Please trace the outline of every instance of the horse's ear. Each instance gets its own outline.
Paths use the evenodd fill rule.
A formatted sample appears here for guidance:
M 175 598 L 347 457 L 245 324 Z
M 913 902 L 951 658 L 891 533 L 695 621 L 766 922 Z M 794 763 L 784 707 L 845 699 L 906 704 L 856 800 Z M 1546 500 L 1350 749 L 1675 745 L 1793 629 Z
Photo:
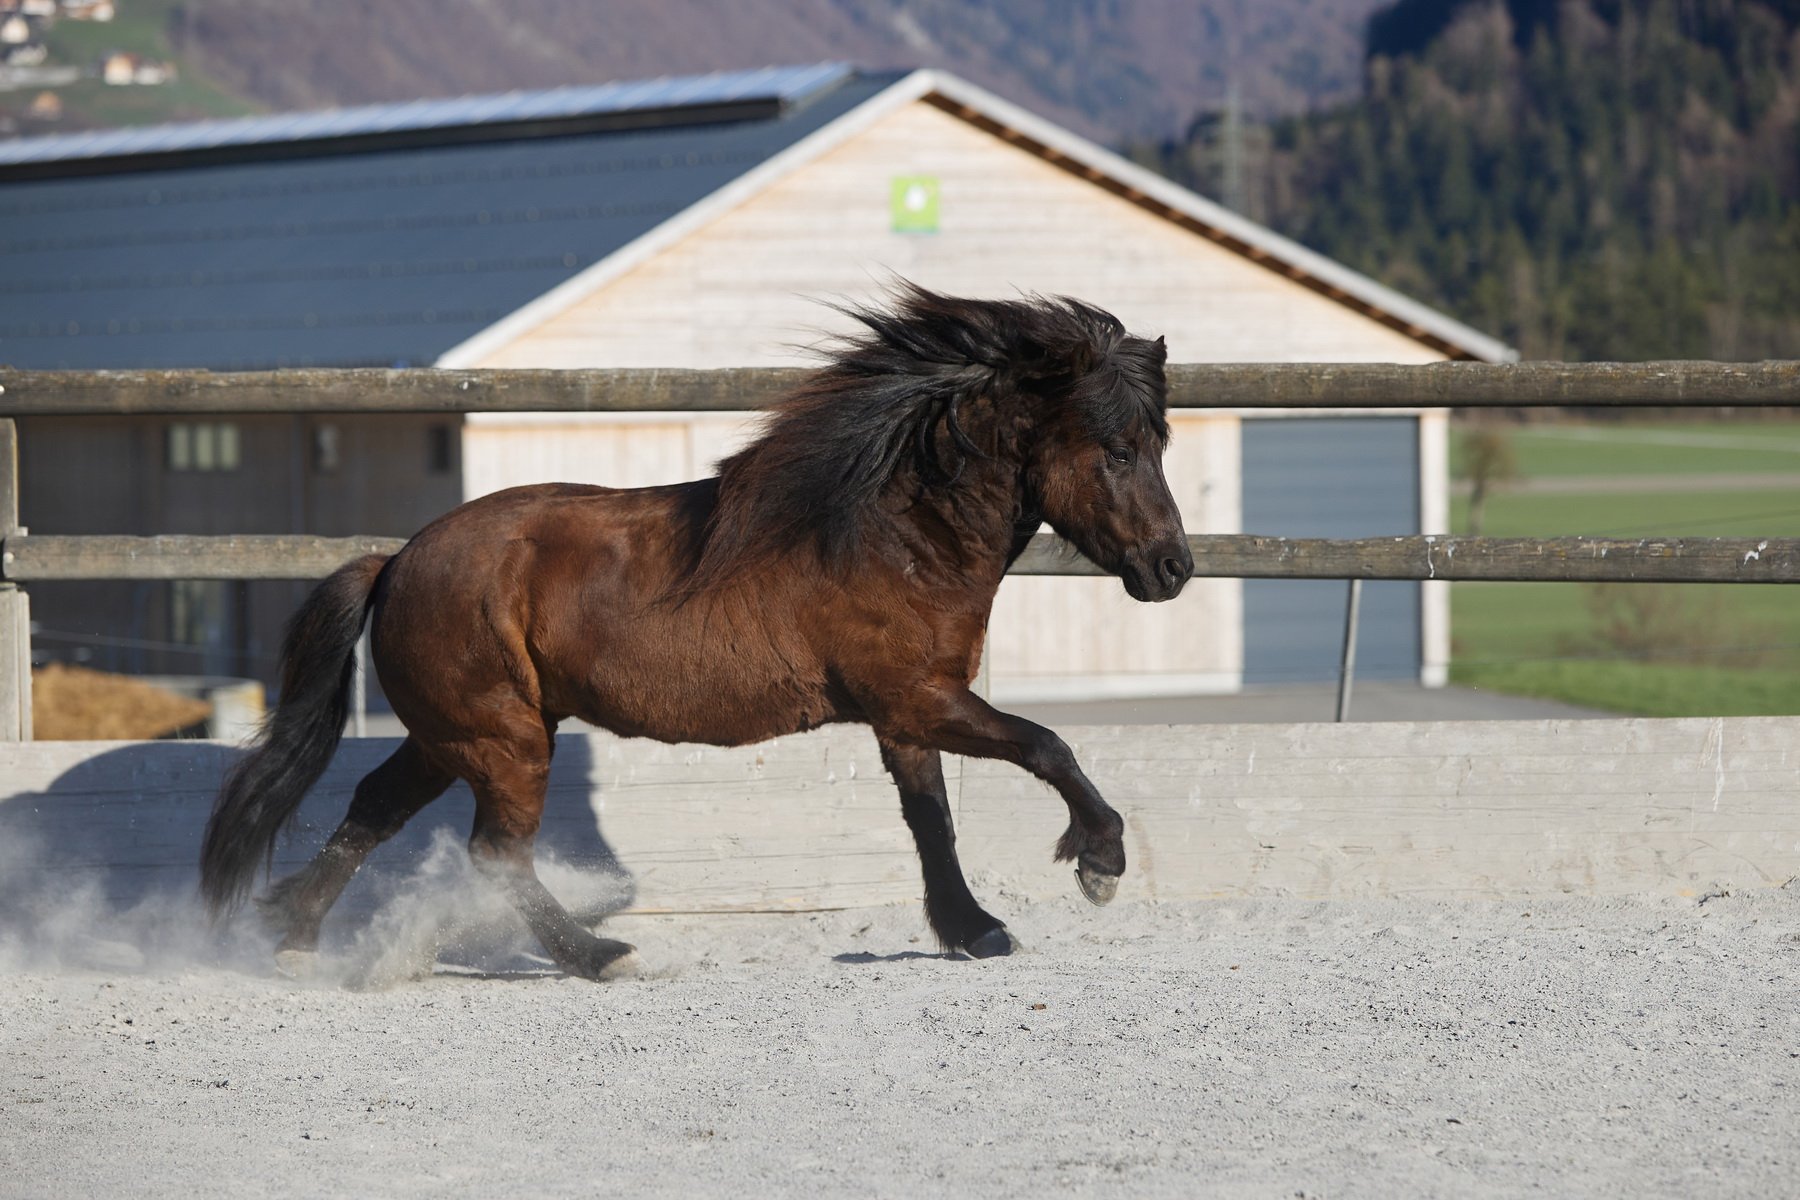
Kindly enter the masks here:
M 1163 335 L 1159 335 L 1155 340 L 1156 354 L 1159 362 L 1166 363 L 1167 359 L 1167 352 L 1166 339 Z
M 1015 364 L 1013 368 L 1018 378 L 1025 380 L 1067 380 L 1085 375 L 1097 367 L 1102 357 L 1093 345 L 1083 342 L 1051 350 L 1036 358 Z

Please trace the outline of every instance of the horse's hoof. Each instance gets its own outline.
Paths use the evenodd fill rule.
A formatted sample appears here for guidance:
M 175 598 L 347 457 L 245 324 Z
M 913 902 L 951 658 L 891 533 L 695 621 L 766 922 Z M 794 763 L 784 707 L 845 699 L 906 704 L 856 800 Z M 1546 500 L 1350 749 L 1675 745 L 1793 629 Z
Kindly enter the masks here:
M 1016 942 L 1005 928 L 1001 927 L 991 930 L 975 939 L 965 947 L 965 951 L 971 958 L 984 959 L 1011 955 L 1018 948 Z
M 608 939 L 594 939 L 592 944 L 579 953 L 558 961 L 563 970 L 571 976 L 592 981 L 607 981 L 635 974 L 641 970 L 641 962 L 633 945 Z
M 1104 906 L 1111 902 L 1116 894 L 1119 877 L 1094 870 L 1083 865 L 1076 868 L 1075 875 L 1078 884 L 1085 897 L 1096 906 Z
M 598 981 L 606 981 L 634 976 L 640 973 L 643 966 L 642 961 L 635 948 L 628 948 L 625 953 L 604 965 L 595 977 Z
M 318 967 L 318 955 L 316 951 L 295 949 L 280 949 L 274 954 L 274 965 L 277 972 L 287 978 L 295 980 L 308 980 L 316 974 Z

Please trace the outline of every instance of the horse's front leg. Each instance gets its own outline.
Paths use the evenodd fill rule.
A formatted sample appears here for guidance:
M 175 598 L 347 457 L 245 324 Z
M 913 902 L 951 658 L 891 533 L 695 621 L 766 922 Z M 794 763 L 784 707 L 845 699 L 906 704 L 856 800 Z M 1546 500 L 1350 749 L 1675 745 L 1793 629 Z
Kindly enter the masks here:
M 921 862 L 928 922 L 945 950 L 960 950 L 977 959 L 1010 954 L 1015 947 L 1002 922 L 981 908 L 968 887 L 955 851 L 955 834 L 938 750 L 898 744 L 881 739 L 882 759 L 899 789 L 904 819 L 912 832 Z
M 1068 745 L 1054 732 L 1029 720 L 999 711 L 964 687 L 948 683 L 919 689 L 910 695 L 907 711 L 889 715 L 893 725 L 881 732 L 896 741 L 969 756 L 1000 759 L 1015 763 L 1055 788 L 1069 807 L 1071 823 L 1056 845 L 1055 861 L 1075 860 L 1077 882 L 1088 899 L 1099 906 L 1112 901 L 1126 865 L 1122 817 L 1108 805 L 1081 769 Z

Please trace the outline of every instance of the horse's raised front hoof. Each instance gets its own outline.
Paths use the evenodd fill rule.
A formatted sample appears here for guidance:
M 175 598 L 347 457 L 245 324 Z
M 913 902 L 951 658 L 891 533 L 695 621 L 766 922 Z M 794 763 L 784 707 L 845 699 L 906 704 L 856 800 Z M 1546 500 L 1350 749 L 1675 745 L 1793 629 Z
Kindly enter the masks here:
M 276 950 L 274 957 L 275 970 L 282 976 L 295 980 L 306 980 L 312 978 L 317 973 L 319 956 L 315 950 L 285 948 Z
M 1115 898 L 1118 885 L 1119 876 L 1100 872 L 1085 865 L 1080 865 L 1076 868 L 1075 876 L 1081 890 L 1087 899 L 1096 906 L 1105 906 Z
M 975 939 L 965 947 L 965 951 L 971 958 L 982 959 L 1011 955 L 1017 948 L 1017 944 L 1005 927 L 992 929 Z

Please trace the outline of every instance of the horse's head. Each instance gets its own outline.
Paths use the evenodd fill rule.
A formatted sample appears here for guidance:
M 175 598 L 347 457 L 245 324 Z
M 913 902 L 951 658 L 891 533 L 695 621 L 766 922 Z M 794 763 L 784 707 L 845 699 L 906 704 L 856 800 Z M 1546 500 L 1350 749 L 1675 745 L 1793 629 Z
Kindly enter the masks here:
M 801 539 L 815 540 L 828 561 L 845 563 L 866 550 L 866 526 L 892 517 L 883 500 L 899 477 L 907 491 L 903 511 L 930 492 L 933 504 L 955 506 L 971 463 L 977 477 L 1019 486 L 1016 512 L 995 508 L 963 515 L 998 536 L 974 544 L 1003 544 L 1008 523 L 1048 524 L 1143 602 L 1177 596 L 1194 569 L 1181 518 L 1162 471 L 1167 441 L 1165 343 L 1131 336 L 1115 316 L 1066 296 L 991 300 L 948 297 L 901 281 L 888 307 L 846 307 L 842 311 L 866 328 L 832 349 L 825 370 L 776 405 L 764 436 L 723 463 L 704 556 L 692 576 L 695 586 L 709 586 L 750 563 L 778 556 Z
M 1026 471 L 1027 487 L 1038 515 L 1093 562 L 1121 578 L 1128 593 L 1138 601 L 1164 601 L 1178 595 L 1195 567 L 1180 514 L 1164 476 L 1162 461 L 1169 434 L 1166 418 L 1165 343 L 1123 334 L 1114 319 L 1096 310 L 1086 310 L 1109 323 L 1113 332 L 1073 359 L 1074 370 L 1055 380 Z

